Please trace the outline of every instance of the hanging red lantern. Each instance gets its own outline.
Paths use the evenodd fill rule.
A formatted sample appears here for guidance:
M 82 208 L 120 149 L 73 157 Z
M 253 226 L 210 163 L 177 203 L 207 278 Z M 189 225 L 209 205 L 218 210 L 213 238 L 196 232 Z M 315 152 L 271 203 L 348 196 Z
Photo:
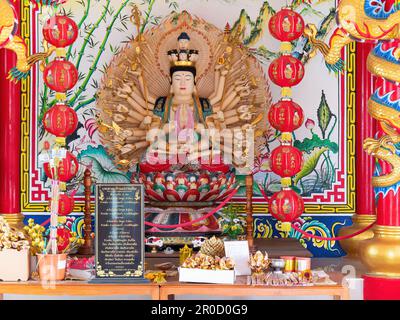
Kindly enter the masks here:
M 276 219 L 282 222 L 290 223 L 300 217 L 304 212 L 304 202 L 300 195 L 291 189 L 284 189 L 279 192 L 275 193 L 270 199 L 269 204 L 269 210 L 272 216 Z
M 272 125 L 272 127 L 281 132 L 292 132 L 296 130 L 301 127 L 304 121 L 304 116 L 303 109 L 296 103 L 291 100 L 280 100 L 279 102 L 271 106 L 268 116 L 270 124 Z
M 62 216 L 66 216 L 73 212 L 73 210 L 75 202 L 73 196 L 70 196 L 64 193 L 60 193 L 59 195 L 58 208 L 58 215 Z
M 288 145 L 281 145 L 272 151 L 270 160 L 271 166 L 271 170 L 276 174 L 282 177 L 291 177 L 296 175 L 301 169 L 303 161 L 303 157 L 302 152 L 298 149 L 292 146 Z
M 269 76 L 273 83 L 281 87 L 291 87 L 295 86 L 300 83 L 304 76 L 304 67 L 301 61 L 289 55 L 283 55 L 276 59 L 270 64 L 269 69 Z
M 76 130 L 78 123 L 78 118 L 76 112 L 72 108 L 67 105 L 63 104 L 57 104 L 46 112 L 43 118 L 43 123 L 45 130 L 54 135 L 58 137 L 62 137 L 64 138 L 72 134 Z
M 305 24 L 302 16 L 298 13 L 288 8 L 284 8 L 271 17 L 269 24 L 269 30 L 273 37 L 283 42 L 290 42 L 295 40 L 301 37 L 303 33 Z
M 43 35 L 46 41 L 52 45 L 59 48 L 64 48 L 73 44 L 78 36 L 78 28 L 74 20 L 64 15 L 56 15 L 48 19 L 43 28 Z
M 74 87 L 78 80 L 78 72 L 75 66 L 70 62 L 63 59 L 56 59 L 48 64 L 45 68 L 43 76 L 46 84 L 50 89 L 60 93 L 64 93 Z
M 57 179 L 62 182 L 67 182 L 70 180 L 77 174 L 79 165 L 77 159 L 73 154 L 68 151 L 67 150 L 65 158 L 60 159 L 57 170 Z M 45 163 L 44 165 L 44 169 L 46 174 L 50 179 L 54 179 L 54 167 L 53 169 L 51 168 L 49 163 Z

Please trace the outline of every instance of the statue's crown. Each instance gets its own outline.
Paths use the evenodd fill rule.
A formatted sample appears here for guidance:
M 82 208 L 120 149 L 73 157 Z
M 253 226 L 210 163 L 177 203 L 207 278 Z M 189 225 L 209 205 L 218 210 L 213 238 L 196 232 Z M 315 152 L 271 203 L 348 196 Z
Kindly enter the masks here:
M 180 67 L 178 66 L 185 67 L 193 67 L 195 66 L 195 62 L 194 61 L 186 60 L 180 60 L 176 61 L 171 61 L 171 66 L 173 66 Z
M 182 32 L 177 39 L 178 43 L 178 48 L 173 50 L 168 51 L 169 60 L 170 60 L 171 67 L 195 67 L 196 62 L 198 58 L 198 54 L 199 54 L 198 50 L 194 50 L 189 48 L 190 42 L 190 37 L 186 32 Z

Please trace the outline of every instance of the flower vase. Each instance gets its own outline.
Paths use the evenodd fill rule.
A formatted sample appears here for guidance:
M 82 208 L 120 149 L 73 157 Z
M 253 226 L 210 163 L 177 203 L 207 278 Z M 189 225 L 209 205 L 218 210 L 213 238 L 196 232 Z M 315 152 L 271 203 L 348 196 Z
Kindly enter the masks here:
M 38 267 L 40 280 L 49 281 L 59 281 L 64 280 L 66 273 L 66 266 L 67 254 L 38 254 Z

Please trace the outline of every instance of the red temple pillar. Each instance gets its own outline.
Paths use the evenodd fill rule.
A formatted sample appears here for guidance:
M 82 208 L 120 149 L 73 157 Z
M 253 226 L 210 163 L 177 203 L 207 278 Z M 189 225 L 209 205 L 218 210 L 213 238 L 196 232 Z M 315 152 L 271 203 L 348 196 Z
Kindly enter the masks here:
M 23 215 L 21 214 L 20 195 L 21 190 L 20 185 L 20 160 L 21 138 L 21 125 L 20 121 L 21 111 L 20 97 L 21 91 L 20 83 L 14 83 L 7 80 L 9 70 L 16 65 L 16 56 L 14 52 L 4 49 L 0 49 L 0 107 L 1 113 L 0 120 L 0 214 L 6 218 L 10 225 L 17 227 L 21 227 L 23 222 Z M 20 0 L 13 2 L 19 16 L 20 9 Z
M 400 290 L 399 286 L 400 282 L 400 182 L 398 178 L 390 179 L 390 174 L 397 169 L 394 164 L 382 160 L 389 159 L 378 155 L 376 165 L 376 173 L 380 178 L 380 183 L 373 183 L 375 188 L 376 210 L 376 224 L 373 229 L 374 237 L 361 242 L 359 250 L 361 260 L 367 269 L 367 273 L 364 277 L 364 298 L 368 300 L 373 299 L 400 299 Z M 390 64 L 382 67 L 383 74 L 377 83 L 379 90 L 375 97 L 371 102 L 371 110 L 377 111 L 385 100 L 378 100 L 390 94 L 392 99 L 399 101 L 400 85 L 385 79 L 386 71 L 391 71 Z M 377 134 L 373 136 L 376 139 L 386 138 L 393 139 L 396 135 L 390 136 L 390 128 L 387 121 L 388 117 L 384 112 L 382 112 L 380 125 L 378 127 Z M 394 41 L 385 43 L 389 52 L 392 48 L 398 50 L 400 46 L 399 42 Z M 371 71 L 377 66 L 372 62 L 368 63 Z M 378 150 L 382 149 L 382 141 L 376 140 L 378 143 Z M 394 156 L 394 153 L 389 153 L 390 158 Z M 398 146 L 395 151 L 398 155 Z M 382 125 L 386 126 L 384 132 Z
M 376 225 L 373 229 L 374 233 L 374 237 L 363 242 L 360 250 L 362 261 L 367 267 L 368 271 L 367 275 L 364 275 L 364 298 L 367 300 L 387 300 L 389 299 L 400 300 L 400 204 L 400 195 L 398 190 L 390 190 L 385 194 L 379 193 L 377 197 L 377 216 Z M 389 173 L 392 169 L 388 163 L 383 161 L 379 161 L 383 173 Z
M 356 48 L 356 142 L 356 213 L 352 216 L 353 225 L 340 230 L 339 235 L 342 236 L 352 234 L 363 229 L 375 221 L 375 198 L 371 178 L 374 172 L 375 162 L 374 158 L 366 153 L 363 148 L 363 143 L 366 138 L 373 137 L 376 131 L 376 122 L 368 113 L 368 101 L 374 90 L 374 78 L 368 70 L 366 62 L 369 52 L 373 49 L 373 44 L 356 43 Z M 374 234 L 371 229 L 353 238 L 340 241 L 340 244 L 349 256 L 358 256 L 359 247 L 360 241 L 372 238 Z

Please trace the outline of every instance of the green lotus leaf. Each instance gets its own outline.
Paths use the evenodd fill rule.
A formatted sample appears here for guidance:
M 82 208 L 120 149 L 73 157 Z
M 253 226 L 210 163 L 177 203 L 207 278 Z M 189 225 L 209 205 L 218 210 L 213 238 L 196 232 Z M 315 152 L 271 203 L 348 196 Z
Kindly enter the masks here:
M 320 159 L 320 158 L 324 152 L 329 151 L 327 150 L 329 149 L 324 147 L 314 152 L 308 157 L 304 163 L 301 171 L 295 176 L 294 181 L 294 185 L 298 185 L 297 184 L 300 180 L 301 179 L 311 174 L 317 165 Z
M 294 147 L 295 147 L 304 152 L 310 153 L 311 152 L 316 148 L 326 148 L 336 154 L 339 150 L 338 144 L 327 139 L 322 140 L 317 134 L 313 134 L 312 139 L 306 138 L 301 142 L 297 139 L 294 143 Z
M 78 156 L 79 161 L 84 164 L 92 166 L 91 170 L 98 183 L 129 183 L 130 181 L 129 176 L 116 168 L 112 161 L 102 146 L 96 148 L 89 146 L 86 150 L 82 151 Z
M 268 191 L 269 191 L 273 193 L 275 193 L 281 191 L 282 187 L 281 183 L 270 183 L 272 184 L 268 185 Z

